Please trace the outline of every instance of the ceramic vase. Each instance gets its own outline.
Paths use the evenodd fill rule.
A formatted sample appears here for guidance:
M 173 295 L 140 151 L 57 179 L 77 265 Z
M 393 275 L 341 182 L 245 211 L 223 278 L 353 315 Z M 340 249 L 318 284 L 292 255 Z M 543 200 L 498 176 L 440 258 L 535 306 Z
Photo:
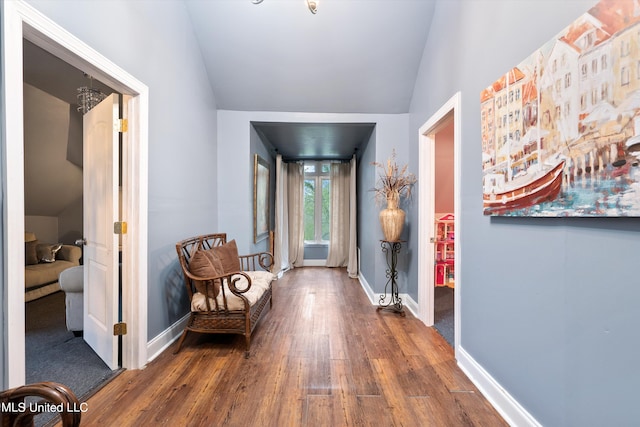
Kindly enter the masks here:
M 396 193 L 392 193 L 387 198 L 387 208 L 382 210 L 379 215 L 381 225 L 385 241 L 399 241 L 405 221 L 405 212 L 399 208 L 399 195 Z

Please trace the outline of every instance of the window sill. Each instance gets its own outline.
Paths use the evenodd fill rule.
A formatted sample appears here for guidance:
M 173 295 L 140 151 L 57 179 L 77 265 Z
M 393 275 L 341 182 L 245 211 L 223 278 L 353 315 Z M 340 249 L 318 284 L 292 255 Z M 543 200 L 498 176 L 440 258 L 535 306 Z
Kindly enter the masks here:
M 304 247 L 315 247 L 320 248 L 327 247 L 329 246 L 329 242 L 317 242 L 305 241 L 304 243 Z

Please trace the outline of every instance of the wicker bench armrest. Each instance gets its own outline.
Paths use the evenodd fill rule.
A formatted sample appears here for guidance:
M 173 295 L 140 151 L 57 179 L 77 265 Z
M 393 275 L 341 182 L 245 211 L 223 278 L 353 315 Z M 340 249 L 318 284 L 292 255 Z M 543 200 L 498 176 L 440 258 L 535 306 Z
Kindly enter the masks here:
M 191 273 L 188 269 L 183 269 L 184 274 L 192 280 L 210 283 L 218 279 L 222 284 L 222 282 L 227 283 L 230 290 L 235 294 L 239 296 L 243 293 L 247 292 L 251 287 L 252 281 L 250 276 L 245 273 L 241 271 L 228 274 L 224 274 L 212 276 L 197 276 Z M 245 288 L 237 288 L 236 283 L 240 280 L 239 276 L 243 276 L 247 280 L 248 284 Z
M 257 271 L 261 269 L 269 272 L 274 264 L 274 259 L 273 255 L 269 252 L 261 252 L 247 255 L 241 255 L 239 256 L 241 271 Z

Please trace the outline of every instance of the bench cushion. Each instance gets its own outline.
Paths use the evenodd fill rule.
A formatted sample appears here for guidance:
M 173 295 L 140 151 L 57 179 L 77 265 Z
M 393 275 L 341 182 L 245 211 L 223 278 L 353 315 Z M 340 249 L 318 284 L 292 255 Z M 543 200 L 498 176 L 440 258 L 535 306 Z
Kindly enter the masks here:
M 243 294 L 248 300 L 250 306 L 256 303 L 262 296 L 276 276 L 268 271 L 247 271 L 245 272 L 251 279 L 252 286 L 247 292 Z M 243 300 L 231 292 L 228 287 L 226 279 L 224 285 L 224 295 L 226 295 L 228 310 L 232 311 L 239 310 L 244 310 L 244 304 Z M 200 292 L 195 292 L 191 302 L 191 312 L 207 311 L 206 302 L 204 294 Z M 242 290 L 246 288 L 248 284 L 247 280 L 243 275 L 233 276 L 241 278 L 236 283 L 236 289 Z M 220 309 L 224 309 L 224 304 L 223 293 L 219 292 L 216 299 Z M 212 310 L 215 310 L 216 305 L 213 298 L 209 298 L 209 303 Z

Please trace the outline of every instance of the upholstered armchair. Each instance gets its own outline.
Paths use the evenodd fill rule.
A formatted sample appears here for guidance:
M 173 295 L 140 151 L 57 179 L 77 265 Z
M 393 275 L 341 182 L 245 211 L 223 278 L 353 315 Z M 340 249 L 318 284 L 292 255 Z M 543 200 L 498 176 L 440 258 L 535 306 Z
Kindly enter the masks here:
M 61 288 L 65 293 L 65 309 L 67 330 L 77 333 L 83 330 L 83 292 L 84 288 L 83 277 L 84 272 L 82 265 L 69 268 L 61 272 L 58 280 Z

